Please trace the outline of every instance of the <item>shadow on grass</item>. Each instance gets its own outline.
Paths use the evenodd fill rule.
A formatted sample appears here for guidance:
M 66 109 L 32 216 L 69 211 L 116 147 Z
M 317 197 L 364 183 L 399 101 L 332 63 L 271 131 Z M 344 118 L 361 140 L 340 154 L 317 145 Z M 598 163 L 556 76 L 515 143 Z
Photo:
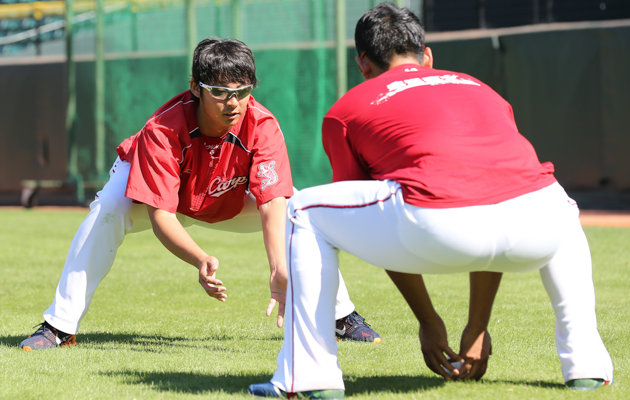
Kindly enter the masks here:
M 421 376 L 417 377 L 409 376 L 386 376 L 382 377 L 361 377 L 355 378 L 349 377 L 345 377 L 344 381 L 347 394 L 375 394 L 379 392 L 404 394 L 404 393 L 435 390 L 443 386 L 447 383 L 443 378 L 435 376 L 425 377 Z M 490 380 L 483 379 L 477 382 L 471 381 L 454 382 L 451 384 L 462 385 L 493 385 L 497 384 L 504 385 L 509 385 L 561 389 L 566 387 L 562 384 L 542 381 L 530 381 Z
M 218 376 L 205 374 L 180 372 L 153 372 L 131 371 L 116 371 L 101 374 L 110 377 L 121 377 L 125 383 L 130 384 L 146 385 L 160 392 L 172 392 L 198 394 L 211 392 L 232 394 L 239 393 L 246 393 L 247 388 L 250 384 L 268 382 L 272 378 L 268 375 L 222 375 Z M 402 393 L 432 390 L 442 386 L 446 383 L 442 378 L 431 377 L 388 376 L 386 377 L 360 377 L 345 382 L 347 395 L 363 394 L 380 392 L 397 393 Z
M 493 380 L 487 380 L 483 379 L 479 382 L 490 384 L 505 384 L 519 386 L 534 387 L 538 387 L 548 389 L 566 389 L 566 387 L 563 383 L 543 381 L 529 381 L 523 380 L 519 381 L 509 380 L 503 380 L 499 379 Z
M 209 334 L 200 339 L 198 336 L 189 337 L 183 336 L 172 336 L 133 334 L 117 333 L 88 333 L 77 335 L 77 346 L 85 345 L 94 348 L 110 347 L 120 345 L 131 345 L 137 350 L 142 351 L 142 347 L 148 347 L 164 345 L 175 347 L 200 348 L 208 348 L 208 343 L 215 342 L 233 341 L 244 340 L 261 340 L 275 342 L 282 341 L 282 336 L 264 337 L 259 338 L 253 337 L 247 337 L 243 335 L 231 335 L 223 333 L 217 334 Z M 23 336 L 0 336 L 0 345 L 13 346 L 18 346 L 28 335 Z M 154 351 L 147 348 L 146 351 Z
M 250 384 L 267 382 L 271 379 L 269 375 L 213 375 L 188 372 L 154 372 L 132 371 L 115 371 L 102 373 L 103 376 L 122 379 L 124 383 L 138 385 L 145 385 L 159 392 L 171 392 L 197 394 L 210 393 L 227 393 L 231 394 L 246 393 L 247 388 Z M 402 394 L 409 393 L 426 392 L 438 389 L 445 385 L 446 381 L 439 377 L 383 376 L 381 377 L 346 377 L 345 381 L 346 389 L 346 395 L 355 395 L 376 394 L 380 392 Z M 561 389 L 565 385 L 541 381 L 531 381 L 483 380 L 478 383 L 472 382 L 465 382 L 457 383 L 462 385 L 473 384 L 484 384 L 492 385 L 496 384 Z
M 199 394 L 212 392 L 235 393 L 246 393 L 247 388 L 250 384 L 255 383 L 266 382 L 270 379 L 269 375 L 221 375 L 219 376 L 187 372 L 153 372 L 131 371 L 114 371 L 112 372 L 101 373 L 101 375 L 114 378 L 122 378 L 123 382 L 128 384 L 145 385 L 159 392 L 170 392 Z

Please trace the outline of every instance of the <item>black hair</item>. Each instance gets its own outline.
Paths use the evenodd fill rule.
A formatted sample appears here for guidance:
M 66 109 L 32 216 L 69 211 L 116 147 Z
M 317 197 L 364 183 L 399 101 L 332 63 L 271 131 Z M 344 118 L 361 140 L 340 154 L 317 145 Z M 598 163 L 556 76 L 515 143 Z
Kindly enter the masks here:
M 355 31 L 355 44 L 359 57 L 364 51 L 366 56 L 380 68 L 385 69 L 389 67 L 391 59 L 396 55 L 415 56 L 422 64 L 424 55 L 424 30 L 418 17 L 406 8 L 399 8 L 391 3 L 381 3 L 364 14 L 357 23 Z
M 257 83 L 254 55 L 247 45 L 240 41 L 232 39 L 208 38 L 201 41 L 197 46 L 193 54 L 192 79 L 197 83 L 202 82 L 209 85 L 224 86 L 234 82 L 244 85 L 252 84 L 255 88 Z

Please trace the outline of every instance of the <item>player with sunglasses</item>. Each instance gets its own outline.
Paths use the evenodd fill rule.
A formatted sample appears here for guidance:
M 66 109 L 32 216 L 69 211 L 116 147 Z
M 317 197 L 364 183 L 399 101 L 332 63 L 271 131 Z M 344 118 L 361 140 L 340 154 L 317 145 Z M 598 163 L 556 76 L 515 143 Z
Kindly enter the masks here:
M 110 171 L 110 179 L 91 205 L 91 209 L 72 242 L 53 303 L 44 313 L 44 320 L 35 333 L 20 344 L 24 351 L 73 345 L 82 318 L 87 312 L 95 290 L 112 266 L 116 253 L 126 234 L 151 229 L 166 248 L 182 260 L 197 268 L 199 282 L 208 295 L 224 303 L 227 299 L 226 288 L 217 276 L 219 261 L 199 247 L 184 228 L 193 225 L 233 232 L 253 232 L 262 230 L 270 268 L 270 299 L 266 312 L 269 317 L 278 302 L 277 325 L 282 327 L 287 277 L 285 247 L 286 200 L 294 193 L 288 157 L 283 135 L 276 118 L 250 95 L 257 82 L 253 53 L 241 41 L 211 38 L 199 43 L 194 53 L 190 89 L 174 97 L 157 110 L 138 133 L 122 142 L 117 150 L 119 156 Z M 380 338 L 356 312 L 344 285 L 340 285 L 337 298 L 337 334 L 346 339 L 379 342 Z

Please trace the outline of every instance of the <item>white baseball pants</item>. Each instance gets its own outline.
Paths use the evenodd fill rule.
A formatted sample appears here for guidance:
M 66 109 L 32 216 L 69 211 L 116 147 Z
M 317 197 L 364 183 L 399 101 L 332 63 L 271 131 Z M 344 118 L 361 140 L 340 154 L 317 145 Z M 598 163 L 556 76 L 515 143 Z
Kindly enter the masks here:
M 348 181 L 304 189 L 290 200 L 288 209 L 287 244 L 289 279 L 286 305 L 284 342 L 277 360 L 278 367 L 271 382 L 287 392 L 328 389 L 345 389 L 337 358 L 337 342 L 333 331 L 335 322 L 333 317 L 338 279 L 338 249 L 348 252 L 377 267 L 405 273 L 436 274 L 477 271 L 520 272 L 539 270 L 556 315 L 556 342 L 565 381 L 581 378 L 600 378 L 610 381 L 613 375 L 612 361 L 597 331 L 590 251 L 578 218 L 579 210 L 559 184 L 500 203 L 491 205 L 445 209 L 428 209 L 405 204 L 399 184 L 393 181 Z
M 118 248 L 122 243 L 126 234 L 152 229 L 151 223 L 145 205 L 133 203 L 131 199 L 125 197 L 125 193 L 130 167 L 128 162 L 117 159 L 110 171 L 110 179 L 91 204 L 89 213 L 78 230 L 71 244 L 52 305 L 43 314 L 46 321 L 56 328 L 67 333 L 76 334 L 81 320 L 87 312 L 96 289 L 112 267 Z M 216 230 L 244 233 L 262 231 L 261 221 L 254 197 L 249 195 L 241 213 L 230 220 L 209 224 L 178 213 L 177 217 L 184 227 L 196 225 Z M 341 275 L 339 275 L 340 284 L 337 293 L 336 318 L 341 318 L 354 311 L 354 305 L 351 301 Z M 334 335 L 334 325 L 331 329 Z

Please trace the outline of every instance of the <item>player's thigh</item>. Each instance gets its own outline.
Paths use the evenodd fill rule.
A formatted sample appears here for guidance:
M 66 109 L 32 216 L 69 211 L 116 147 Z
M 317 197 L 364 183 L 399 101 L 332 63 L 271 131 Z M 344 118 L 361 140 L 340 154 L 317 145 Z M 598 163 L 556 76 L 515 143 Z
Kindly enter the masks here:
M 95 199 L 90 205 L 92 212 L 96 212 L 101 220 L 96 226 L 100 228 L 106 228 L 111 225 L 111 221 L 121 217 L 124 221 L 124 226 L 125 234 L 130 232 L 133 227 L 132 213 L 139 207 L 146 207 L 143 205 L 134 204 L 131 199 L 125 196 L 125 194 L 130 168 L 130 163 L 117 158 L 109 172 L 110 177 L 108 181 L 101 190 L 97 192 Z
M 341 182 L 304 190 L 294 197 L 289 204 L 289 215 L 293 223 L 311 227 L 335 246 L 381 268 L 413 273 L 452 273 L 489 270 L 507 272 L 522 272 L 539 269 L 549 261 L 560 244 L 567 215 L 567 199 L 562 190 L 551 189 L 494 205 L 443 209 L 422 208 L 405 204 L 398 184 L 390 181 L 364 181 L 360 182 Z
M 581 232 L 579 224 L 579 212 L 576 205 L 566 194 L 558 183 L 545 188 L 495 205 L 498 210 L 497 214 L 502 227 L 503 233 L 498 239 L 495 259 L 490 269 L 506 272 L 525 272 L 539 269 L 548 264 L 555 256 L 563 243 L 571 236 L 571 232 L 577 226 Z
M 468 271 L 472 261 L 479 259 L 478 255 L 469 256 L 470 251 L 452 252 L 453 246 L 441 243 L 443 238 L 426 224 L 418 224 L 410 215 L 403 200 L 401 188 L 395 181 L 347 181 L 302 190 L 292 198 L 289 204 L 289 217 L 292 223 L 311 229 L 323 237 L 334 246 L 379 267 L 402 272 L 417 273 L 447 273 Z M 480 245 L 467 246 L 476 250 Z

